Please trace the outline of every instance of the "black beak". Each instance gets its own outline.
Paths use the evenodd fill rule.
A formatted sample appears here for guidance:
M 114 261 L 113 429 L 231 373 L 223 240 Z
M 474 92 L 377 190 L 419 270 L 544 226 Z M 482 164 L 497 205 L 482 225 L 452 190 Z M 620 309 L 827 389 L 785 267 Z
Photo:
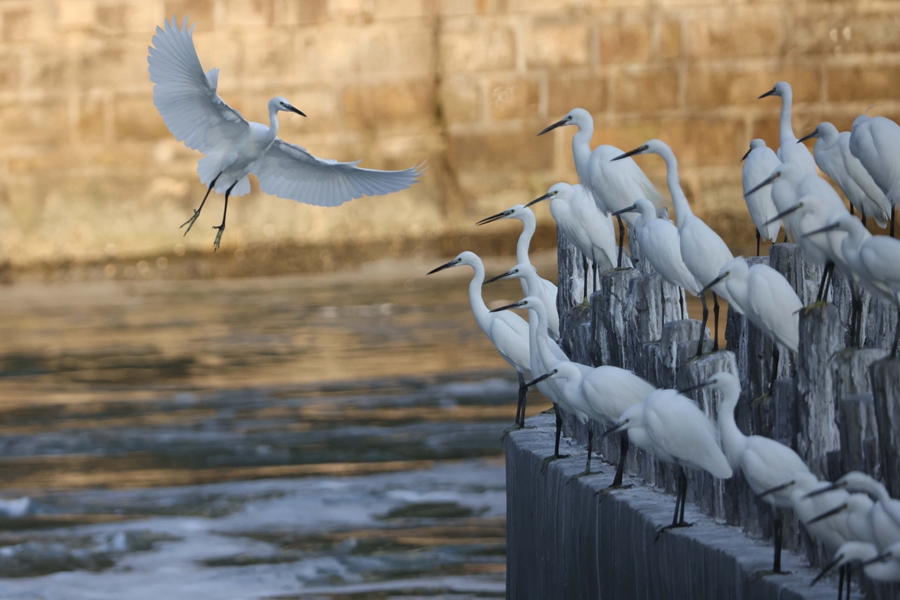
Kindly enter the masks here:
M 541 131 L 536 135 L 540 136 L 550 131 L 559 127 L 564 126 L 568 124 L 568 119 L 564 118 L 552 124 Z
M 813 138 L 818 136 L 818 131 L 816 128 L 815 130 L 809 134 L 801 138 L 797 141 L 798 144 L 804 142 L 805 140 Z
M 493 215 L 492 215 L 477 222 L 476 225 L 479 226 L 485 224 L 490 223 L 505 217 L 510 213 L 508 211 L 504 211 Z
M 773 95 L 775 95 L 776 91 L 774 87 L 771 90 L 759 96 L 758 99 L 760 99 Z
M 445 269 L 453 267 L 457 265 L 456 258 L 428 272 L 427 275 L 435 273 Z
M 839 227 L 839 223 L 835 223 L 828 225 L 819 229 L 809 232 L 803 235 L 803 237 L 808 237 L 820 233 L 831 231 L 836 229 Z
M 762 188 L 773 183 L 780 175 L 780 172 L 772 175 L 767 178 L 762 182 L 744 194 L 745 198 Z
M 648 149 L 648 145 L 645 144 L 641 146 L 630 151 L 624 153 L 610 160 L 612 161 L 610 162 L 620 160 L 645 151 Z
M 620 424 L 604 432 L 600 435 L 600 439 L 601 439 L 610 435 L 622 429 L 627 422 Z
M 526 384 L 526 388 L 531 387 L 538 383 L 547 379 L 553 375 L 556 371 L 551 371 L 527 383 Z
M 820 580 L 843 560 L 843 555 L 839 555 L 839 556 L 825 566 L 821 572 L 811 581 L 810 587 L 814 586 L 819 580 Z
M 516 303 L 515 303 L 490 310 L 491 313 L 499 312 L 505 310 L 513 309 L 522 307 L 521 306 L 521 301 Z
M 763 492 L 758 496 L 763 499 L 766 496 L 779 492 L 792 486 L 796 483 L 793 480 L 786 483 L 776 487 L 770 489 Z
M 525 207 L 529 207 L 535 204 L 544 200 L 546 200 L 552 197 L 552 194 L 548 192 L 540 197 L 533 200 L 526 204 Z
M 778 221 L 804 207 L 804 203 L 802 201 L 796 205 L 778 214 L 774 217 L 766 222 L 765 225 L 767 225 Z
M 836 484 L 832 484 L 832 485 L 812 491 L 804 495 L 803 499 L 814 497 L 828 492 L 837 490 L 842 488 Z
M 700 294 L 702 294 L 729 276 L 730 272 L 726 272 L 713 280 L 700 291 Z
M 805 525 L 809 526 L 819 521 L 826 519 L 839 513 L 843 511 L 847 508 L 847 503 L 843 503 L 833 509 L 819 515 L 810 520 L 805 522 Z
M 286 109 L 291 112 L 295 113 L 301 116 L 306 117 L 307 115 L 295 107 L 291 105 L 287 105 Z
M 859 566 L 864 567 L 877 562 L 882 562 L 886 560 L 891 557 L 890 553 L 885 552 L 867 561 L 861 562 Z
M 512 271 L 508 271 L 504 273 L 494 277 L 485 281 L 484 282 L 485 285 L 496 281 L 509 276 L 512 274 Z
M 712 384 L 708 383 L 710 382 L 707 382 L 677 391 L 681 394 L 686 394 L 693 391 L 705 388 Z
M 752 151 L 752 147 L 742 156 L 741 161 L 742 162 L 746 160 L 746 159 Z
M 615 212 L 612 213 L 613 216 L 618 216 L 624 213 L 631 212 L 636 212 L 637 209 L 636 204 L 632 204 L 632 205 Z

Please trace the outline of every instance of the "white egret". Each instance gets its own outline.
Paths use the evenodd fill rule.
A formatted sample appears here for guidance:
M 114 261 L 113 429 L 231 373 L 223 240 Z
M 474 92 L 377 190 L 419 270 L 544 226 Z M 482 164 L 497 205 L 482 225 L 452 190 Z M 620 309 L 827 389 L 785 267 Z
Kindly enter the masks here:
M 851 132 L 838 132 L 837 128 L 829 122 L 822 122 L 809 134 L 800 139 L 798 143 L 807 139 L 816 138 L 814 149 L 815 161 L 821 171 L 827 174 L 843 191 L 852 206 L 859 210 L 864 226 L 867 222 L 867 217 L 871 216 L 881 228 L 885 228 L 890 217 L 891 205 L 884 193 L 878 186 L 859 160 L 849 151 Z
M 771 439 L 755 435 L 745 436 L 737 426 L 734 415 L 741 391 L 740 382 L 733 374 L 721 371 L 694 389 L 709 387 L 719 390 L 722 396 L 718 410 L 718 424 L 724 452 L 731 467 L 736 470 L 741 470 L 753 492 L 775 507 L 774 535 L 775 545 L 773 572 L 781 574 L 782 519 L 777 509 L 793 507 L 791 495 L 798 476 L 811 473 L 806 464 L 793 450 Z
M 157 27 L 148 56 L 150 79 L 154 84 L 153 101 L 171 133 L 188 147 L 206 154 L 198 163 L 199 178 L 208 188 L 203 200 L 190 219 L 183 224 L 192 227 L 211 191 L 225 192 L 225 208 L 214 246 L 218 248 L 225 226 L 228 198 L 250 193 L 248 174 L 257 176 L 262 191 L 279 197 L 321 206 L 336 206 L 361 196 L 386 194 L 409 188 L 423 172 L 419 166 L 400 171 L 381 171 L 358 168 L 355 163 L 343 163 L 317 158 L 301 147 L 287 143 L 278 138 L 278 112 L 287 111 L 306 116 L 280 95 L 268 102 L 269 126 L 247 121 L 217 95 L 218 68 L 204 73 L 193 44 L 193 27 L 188 29 L 186 16 L 180 29 L 173 18 L 164 28 Z
M 617 161 L 633 155 L 647 153 L 657 154 L 664 159 L 667 169 L 667 181 L 674 207 L 682 258 L 688 269 L 700 284 L 705 286 L 718 276 L 721 266 L 734 257 L 727 245 L 703 220 L 694 215 L 680 185 L 677 160 L 671 149 L 662 141 L 654 139 L 611 160 Z M 719 307 L 716 293 L 732 304 L 732 300 L 723 282 L 713 286 L 714 312 L 714 350 L 718 348 L 718 327 Z M 703 325 L 705 329 L 708 318 L 708 310 L 703 293 L 699 294 L 703 305 Z M 702 351 L 702 336 L 698 348 L 698 356 Z M 740 308 L 735 305 L 739 313 Z
M 847 598 L 850 599 L 850 591 L 849 568 L 856 563 L 862 565 L 865 575 L 873 580 L 887 582 L 900 581 L 900 561 L 894 560 L 883 562 L 878 549 L 870 543 L 859 541 L 849 541 L 840 546 L 834 555 L 832 561 L 826 565 L 810 584 L 814 585 L 835 567 L 848 567 Z
M 707 285 L 706 290 L 721 281 L 724 281 L 731 298 L 751 322 L 776 343 L 773 347 L 773 357 L 771 369 L 771 384 L 769 395 L 773 395 L 774 383 L 778 377 L 779 343 L 793 352 L 797 352 L 799 343 L 799 312 L 803 305 L 790 283 L 779 272 L 765 264 L 756 264 L 751 267 L 743 257 L 737 257 L 722 265 L 719 276 Z
M 641 248 L 641 256 L 648 261 L 656 272 L 666 281 L 685 290 L 695 296 L 699 296 L 702 286 L 690 271 L 682 259 L 680 240 L 677 227 L 670 221 L 658 217 L 655 206 L 646 199 L 638 199 L 633 205 L 616 212 L 621 213 L 636 211 L 640 214 L 634 225 L 635 236 Z M 682 319 L 685 315 L 683 296 L 679 296 Z
M 716 428 L 694 401 L 680 394 L 675 390 L 655 390 L 642 402 L 627 409 L 613 427 L 603 435 L 622 430 L 628 431 L 631 442 L 665 462 L 676 464 L 679 469 L 679 488 L 676 500 L 675 513 L 672 524 L 663 528 L 660 533 L 672 528 L 691 526 L 684 519 L 687 479 L 684 473 L 684 468 L 707 471 L 716 478 L 725 479 L 732 477 L 733 470 L 719 446 Z
M 777 83 L 771 90 L 759 96 L 760 99 L 770 96 L 777 96 L 781 98 L 782 104 L 780 115 L 780 129 L 779 133 L 780 145 L 777 155 L 782 162 L 795 164 L 806 172 L 816 174 L 816 164 L 813 157 L 805 145 L 796 143 L 798 140 L 793 131 L 791 118 L 792 104 L 792 89 L 789 83 L 783 81 Z
M 775 242 L 780 226 L 780 221 L 770 222 L 773 217 L 779 212 L 774 203 L 771 190 L 767 188 L 760 189 L 752 194 L 747 192 L 767 177 L 782 164 L 773 150 L 767 147 L 764 140 L 758 138 L 751 141 L 749 150 L 742 159 L 744 165 L 742 169 L 742 184 L 748 210 L 756 228 L 757 257 L 760 253 L 760 239 Z
M 882 117 L 870 117 L 861 114 L 852 124 L 849 148 L 852 155 L 857 157 L 878 186 L 885 194 L 892 207 L 890 235 L 894 237 L 894 208 L 900 199 L 900 164 L 897 159 L 900 155 L 900 125 L 889 119 Z
M 866 574 L 871 576 L 868 566 L 880 565 L 873 578 L 884 581 L 900 582 L 900 541 L 883 550 L 878 556 L 861 563 L 865 570 Z
M 479 326 L 504 359 L 516 369 L 519 381 L 519 389 L 516 418 L 516 423 L 524 424 L 525 396 L 527 392 L 524 374 L 530 372 L 530 355 L 528 323 L 516 314 L 508 312 L 497 314 L 491 313 L 483 300 L 482 287 L 485 276 L 484 266 L 480 258 L 474 253 L 465 251 L 452 260 L 430 271 L 429 275 L 449 268 L 465 265 L 472 267 L 474 273 L 469 285 L 469 297 L 471 309 Z
M 551 370 L 526 385 L 530 385 L 545 379 L 560 380 L 565 383 L 558 387 L 571 406 L 579 406 L 582 414 L 591 419 L 613 423 L 617 422 L 627 409 L 645 400 L 656 388 L 630 371 L 612 366 L 602 366 L 593 368 L 572 361 L 564 361 L 556 364 Z M 617 471 L 611 487 L 621 487 L 625 460 L 628 449 L 628 438 L 623 433 L 621 451 Z M 590 472 L 590 457 L 593 433 L 589 428 L 588 456 L 585 474 Z
M 833 517 L 843 517 L 849 539 L 875 544 L 877 540 L 871 518 L 874 502 L 868 495 L 861 493 L 847 494 L 843 501 L 832 508 L 818 514 L 810 519 L 802 517 L 803 522 L 809 527 L 823 520 Z M 816 490 L 812 490 L 803 495 L 803 500 L 819 497 Z M 831 488 L 831 484 L 827 482 L 826 487 Z M 839 487 L 836 491 L 843 491 Z
M 536 217 L 531 209 L 521 204 L 516 204 L 510 208 L 481 220 L 476 225 L 481 225 L 504 219 L 516 219 L 523 223 L 523 229 L 519 236 L 516 249 L 517 263 L 522 264 L 531 264 L 529 254 L 530 244 L 536 230 Z M 522 277 L 521 282 L 524 295 L 530 295 L 539 296 L 547 310 L 549 327 L 552 337 L 559 339 L 559 319 L 557 305 L 558 287 L 546 279 L 540 278 L 540 285 L 529 287 L 526 279 Z
M 605 272 L 617 266 L 615 231 L 611 216 L 605 216 L 599 211 L 580 183 L 573 186 L 566 183 L 557 183 L 551 187 L 547 193 L 528 203 L 527 208 L 545 200 L 550 200 L 550 211 L 562 235 L 580 251 L 583 257 L 593 262 L 593 278 L 595 282 L 599 272 Z M 588 296 L 587 283 L 589 278 L 586 259 L 584 264 L 585 290 L 585 300 Z

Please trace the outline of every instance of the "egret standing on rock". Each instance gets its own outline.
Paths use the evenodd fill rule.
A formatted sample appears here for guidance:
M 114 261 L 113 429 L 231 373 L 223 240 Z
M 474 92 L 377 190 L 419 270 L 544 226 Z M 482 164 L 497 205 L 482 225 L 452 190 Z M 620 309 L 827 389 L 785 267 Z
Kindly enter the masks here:
M 779 132 L 780 146 L 777 155 L 782 162 L 795 164 L 808 173 L 816 174 L 816 163 L 808 149 L 805 145 L 797 143 L 798 139 L 794 134 L 792 126 L 792 89 L 789 83 L 783 81 L 778 83 L 769 91 L 759 96 L 760 99 L 770 96 L 779 96 L 782 100 L 782 106 L 780 114 L 780 128 Z
M 782 164 L 774 152 L 766 146 L 764 140 L 756 138 L 750 142 L 750 149 L 743 157 L 742 181 L 745 199 L 750 215 L 756 227 L 757 257 L 760 253 L 760 239 L 774 242 L 781 226 L 779 221 L 769 222 L 779 212 L 774 203 L 771 189 L 767 188 L 760 189 L 752 194 L 748 192 L 769 176 L 777 168 Z
M 400 171 L 381 171 L 358 168 L 355 163 L 343 163 L 317 158 L 298 146 L 286 143 L 278 138 L 278 112 L 285 111 L 306 116 L 280 95 L 268 102 L 269 126 L 247 121 L 217 95 L 218 68 L 204 73 L 193 44 L 192 33 L 186 18 L 180 29 L 174 19 L 163 28 L 157 28 L 148 57 L 150 79 L 154 84 L 153 101 L 171 133 L 188 147 L 207 154 L 199 161 L 198 170 L 201 181 L 208 186 L 206 194 L 191 218 L 182 225 L 193 226 L 210 192 L 214 189 L 225 194 L 225 207 L 214 245 L 217 250 L 224 230 L 229 197 L 247 194 L 250 190 L 248 174 L 257 176 L 262 191 L 279 197 L 321 206 L 335 206 L 364 195 L 382 195 L 408 188 L 417 180 L 423 169 L 416 167 Z

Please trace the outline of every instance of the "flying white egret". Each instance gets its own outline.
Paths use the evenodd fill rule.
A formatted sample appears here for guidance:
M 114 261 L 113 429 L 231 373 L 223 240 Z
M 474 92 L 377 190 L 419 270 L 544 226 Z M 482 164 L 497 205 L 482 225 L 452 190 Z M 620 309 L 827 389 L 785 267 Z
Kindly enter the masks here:
M 564 361 L 557 364 L 547 372 L 526 385 L 530 385 L 545 379 L 561 380 L 563 382 L 559 389 L 571 406 L 579 406 L 582 414 L 591 419 L 613 423 L 617 422 L 628 408 L 645 400 L 656 388 L 630 371 L 612 366 L 602 366 L 593 368 L 572 361 Z M 624 468 L 624 463 L 628 448 L 628 438 L 623 433 L 621 451 L 617 470 L 611 488 L 621 487 Z M 588 453 L 587 465 L 584 474 L 589 474 L 593 433 L 589 428 Z
M 257 176 L 262 191 L 283 198 L 321 206 L 335 206 L 362 196 L 387 194 L 408 188 L 418 180 L 423 168 L 415 167 L 400 171 L 382 171 L 358 168 L 356 162 L 345 163 L 317 158 L 299 146 L 287 143 L 277 137 L 279 124 L 277 113 L 283 110 L 306 116 L 281 96 L 273 97 L 268 104 L 270 126 L 247 121 L 217 95 L 218 68 L 204 73 L 193 44 L 193 26 L 188 29 L 186 16 L 180 29 L 174 19 L 157 28 L 148 57 L 150 79 L 154 84 L 153 101 L 170 132 L 187 146 L 206 155 L 198 164 L 199 179 L 209 186 L 203 200 L 190 219 L 183 224 L 191 229 L 212 189 L 225 194 L 225 207 L 214 245 L 217 250 L 224 230 L 229 197 L 247 194 L 250 190 L 248 174 Z
M 482 288 L 485 276 L 484 266 L 480 258 L 474 253 L 465 251 L 452 260 L 430 271 L 429 275 L 449 268 L 465 265 L 472 267 L 474 273 L 469 285 L 469 297 L 471 309 L 479 326 L 504 359 L 516 369 L 519 381 L 519 390 L 517 406 L 516 421 L 520 425 L 524 424 L 525 396 L 527 392 L 524 374 L 530 371 L 530 356 L 528 323 L 516 314 L 509 312 L 494 314 L 490 312 L 483 299 Z
M 897 159 L 900 154 L 900 125 L 889 119 L 882 117 L 869 117 L 861 114 L 852 124 L 849 148 L 852 155 L 859 159 L 863 166 L 886 196 L 892 206 L 890 235 L 894 237 L 894 209 L 900 199 L 900 164 Z
M 849 201 L 860 213 L 864 226 L 867 222 L 867 217 L 871 216 L 881 228 L 886 227 L 891 211 L 891 205 L 884 193 L 878 186 L 859 160 L 849 151 L 851 132 L 838 132 L 837 128 L 829 122 L 822 122 L 809 134 L 798 140 L 798 144 L 807 139 L 816 138 L 814 153 L 816 165 L 825 173 L 841 188 Z
M 870 543 L 859 541 L 848 541 L 842 545 L 834 555 L 832 561 L 826 565 L 810 584 L 814 585 L 835 567 L 848 567 L 847 598 L 850 599 L 850 591 L 849 568 L 853 565 L 858 564 L 863 567 L 864 573 L 872 580 L 885 582 L 900 581 L 900 560 L 888 560 L 882 563 L 882 557 L 876 547 Z
M 530 244 L 536 230 L 536 217 L 531 209 L 521 204 L 516 204 L 510 208 L 481 220 L 475 224 L 478 226 L 504 219 L 516 219 L 523 223 L 523 229 L 517 241 L 516 254 L 518 264 L 531 264 L 529 254 Z M 529 287 L 527 278 L 522 277 L 521 283 L 524 296 L 532 295 L 540 297 L 547 310 L 549 327 L 551 334 L 555 339 L 559 339 L 559 319 L 557 305 L 558 287 L 546 279 L 540 278 L 540 285 Z
M 658 217 L 655 206 L 646 199 L 638 199 L 633 205 L 616 212 L 621 213 L 636 211 L 640 214 L 634 225 L 635 236 L 641 249 L 641 256 L 648 261 L 657 273 L 666 281 L 685 290 L 695 296 L 699 296 L 702 286 L 686 266 L 682 257 L 679 233 L 677 227 L 670 221 Z M 681 317 L 685 317 L 683 296 L 679 296 L 681 307 Z
M 718 276 L 721 266 L 734 256 L 720 236 L 698 217 L 694 215 L 680 185 L 677 159 L 669 146 L 660 140 L 654 139 L 611 160 L 617 161 L 633 155 L 647 153 L 657 154 L 664 159 L 667 169 L 667 181 L 674 207 L 682 259 L 689 270 L 699 283 L 705 286 Z M 719 306 L 716 294 L 722 296 L 731 306 L 732 300 L 723 282 L 713 286 L 714 312 L 714 350 L 718 349 L 718 328 Z M 707 328 L 708 312 L 704 295 L 700 294 L 703 307 L 703 327 Z M 698 348 L 698 356 L 702 351 L 702 335 Z M 741 312 L 739 306 L 735 305 L 737 311 Z
M 763 188 L 751 194 L 747 192 L 769 176 L 781 163 L 774 151 L 767 147 L 764 140 L 758 138 L 751 141 L 750 148 L 741 160 L 745 163 L 742 169 L 742 184 L 748 210 L 756 228 L 757 257 L 760 253 L 760 239 L 775 242 L 780 226 L 780 221 L 769 222 L 779 212 L 774 203 L 771 189 Z
M 589 279 L 586 258 L 593 262 L 593 280 L 596 281 L 598 272 L 605 272 L 617 267 L 615 231 L 611 216 L 605 216 L 599 211 L 580 183 L 573 186 L 566 183 L 557 183 L 551 187 L 547 193 L 528 203 L 528 207 L 545 200 L 550 200 L 550 211 L 562 235 L 580 251 L 585 260 L 584 267 L 585 275 L 585 300 L 588 296 L 587 284 Z
M 816 174 L 816 164 L 813 157 L 805 145 L 796 143 L 798 140 L 793 131 L 791 118 L 792 104 L 792 89 L 789 83 L 783 81 L 777 83 L 771 90 L 759 96 L 760 99 L 770 96 L 777 96 L 781 98 L 782 104 L 780 115 L 780 130 L 779 134 L 780 146 L 777 155 L 782 162 L 795 164 L 808 173 Z
M 715 478 L 726 479 L 733 475 L 733 470 L 719 446 L 716 428 L 694 401 L 680 394 L 675 390 L 655 390 L 642 402 L 631 407 L 624 412 L 613 428 L 607 431 L 604 435 L 621 430 L 628 430 L 631 442 L 665 462 L 676 464 L 679 469 L 679 487 L 672 524 L 663 528 L 659 533 L 672 528 L 690 526 L 684 519 L 687 480 L 683 468 L 708 471 Z

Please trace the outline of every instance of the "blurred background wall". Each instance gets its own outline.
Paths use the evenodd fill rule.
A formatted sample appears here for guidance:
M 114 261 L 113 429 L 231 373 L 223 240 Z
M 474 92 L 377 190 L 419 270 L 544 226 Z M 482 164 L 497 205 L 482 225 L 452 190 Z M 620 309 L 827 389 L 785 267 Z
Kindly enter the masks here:
M 777 146 L 779 99 L 755 99 L 782 78 L 792 83 L 795 95 L 794 128 L 799 136 L 826 119 L 847 130 L 854 116 L 878 102 L 873 114 L 900 117 L 900 3 L 883 1 L 589 0 L 1 0 L 0 15 L 0 261 L 15 270 L 38 266 L 141 259 L 135 274 L 166 266 L 166 257 L 212 250 L 212 226 L 221 220 L 221 196 L 208 203 L 195 229 L 184 239 L 178 228 L 204 195 L 195 170 L 199 155 L 172 139 L 153 105 L 145 58 L 155 28 L 169 14 L 197 23 L 194 38 L 203 67 L 221 67 L 219 93 L 248 119 L 267 122 L 266 101 L 281 93 L 310 116 L 282 118 L 282 136 L 322 157 L 361 161 L 368 168 L 405 168 L 427 158 L 429 169 L 417 187 L 389 197 L 357 200 L 338 209 L 322 209 L 262 195 L 253 180 L 253 194 L 233 202 L 218 260 L 242 259 L 247 248 L 277 244 L 351 244 L 377 254 L 401 238 L 414 241 L 402 251 L 420 250 L 415 241 L 472 235 L 474 221 L 514 203 L 528 201 L 558 180 L 576 181 L 570 151 L 571 127 L 537 139 L 535 133 L 577 105 L 590 110 L 597 120 L 594 141 L 629 149 L 655 136 L 669 142 L 680 159 L 683 186 L 696 209 L 733 241 L 750 243 L 753 233 L 741 196 L 739 160 L 754 136 Z M 659 185 L 664 183 L 663 162 L 654 156 L 637 161 Z

